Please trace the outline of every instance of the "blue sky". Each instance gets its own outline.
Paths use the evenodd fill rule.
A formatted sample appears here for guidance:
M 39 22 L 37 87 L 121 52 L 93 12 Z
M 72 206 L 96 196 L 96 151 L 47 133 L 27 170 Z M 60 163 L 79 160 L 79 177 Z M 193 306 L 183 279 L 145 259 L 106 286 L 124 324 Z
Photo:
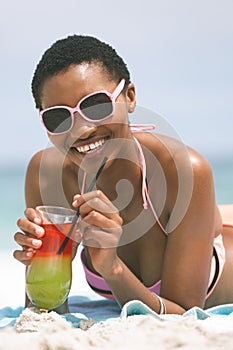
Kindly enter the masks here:
M 0 4 L 1 70 L 1 119 L 2 125 L 0 152 L 1 163 L 11 163 L 20 162 L 27 163 L 33 153 L 47 145 L 47 137 L 40 123 L 38 114 L 34 107 L 30 89 L 31 79 L 36 65 L 43 52 L 56 40 L 73 33 L 94 35 L 114 46 L 127 63 L 137 88 L 137 101 L 139 106 L 143 106 L 164 116 L 184 141 L 208 157 L 233 156 L 233 20 L 233 0 L 162 0 L 126 1 L 120 0 L 115 2 L 104 0 L 84 2 L 77 0 L 11 1 Z

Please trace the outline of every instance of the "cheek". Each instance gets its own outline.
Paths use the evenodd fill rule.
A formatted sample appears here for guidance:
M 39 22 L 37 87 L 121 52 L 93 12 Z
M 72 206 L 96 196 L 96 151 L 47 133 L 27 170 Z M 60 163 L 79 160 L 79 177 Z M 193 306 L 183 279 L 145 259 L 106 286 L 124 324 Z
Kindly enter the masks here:
M 78 166 L 80 166 L 81 162 L 81 160 L 77 155 L 72 152 L 71 151 L 69 147 L 66 143 L 66 136 L 60 135 L 62 136 L 54 136 L 48 135 L 51 143 L 63 154 L 64 158 L 64 160 L 67 158 L 77 165 Z M 51 145 L 47 146 L 50 147 L 50 146 Z
M 127 101 L 120 101 L 116 103 L 115 102 L 115 107 L 114 118 L 116 118 L 120 123 L 127 124 L 128 122 L 128 106 L 126 102 Z
M 123 102 L 119 102 L 115 103 L 114 112 L 114 113 L 110 118 L 105 120 L 100 123 L 103 125 L 108 125 L 114 131 L 121 126 L 121 128 L 128 125 L 128 107 L 126 102 L 124 100 Z
M 68 152 L 67 151 L 65 145 L 66 136 L 64 135 L 59 135 L 55 136 L 51 135 L 48 134 L 48 137 L 51 142 L 56 148 L 60 150 L 64 153 Z

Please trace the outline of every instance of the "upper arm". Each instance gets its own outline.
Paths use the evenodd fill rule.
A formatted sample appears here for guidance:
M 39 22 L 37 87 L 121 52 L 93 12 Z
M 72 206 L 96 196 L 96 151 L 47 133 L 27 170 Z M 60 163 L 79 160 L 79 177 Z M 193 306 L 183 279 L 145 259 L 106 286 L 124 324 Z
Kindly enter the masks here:
M 72 197 L 77 189 L 71 186 L 72 178 L 70 174 L 69 166 L 66 166 L 66 162 L 64 156 L 57 150 L 53 147 L 52 147 L 39 152 L 33 156 L 27 168 L 25 186 L 25 198 L 27 207 L 34 207 L 38 205 L 55 205 L 69 207 L 72 202 Z
M 215 217 L 216 207 L 212 172 L 208 162 L 199 155 L 190 150 L 190 163 L 192 170 L 192 181 L 188 181 L 188 186 L 191 186 L 189 191 L 185 190 L 179 198 L 179 187 L 177 193 L 177 200 L 170 214 L 168 226 L 169 232 L 164 260 L 162 276 L 162 295 L 168 299 L 173 301 L 187 309 L 193 306 L 203 306 L 208 285 L 211 262 L 213 250 L 213 242 L 215 231 Z M 187 174 L 188 177 L 186 166 L 181 164 L 180 168 L 183 175 L 184 182 Z M 182 187 L 182 184 L 177 185 Z
M 40 190 L 39 172 L 42 152 L 39 152 L 33 156 L 28 165 L 26 173 L 25 184 L 25 197 L 26 207 L 30 207 L 33 208 L 37 205 L 42 204 L 42 200 Z

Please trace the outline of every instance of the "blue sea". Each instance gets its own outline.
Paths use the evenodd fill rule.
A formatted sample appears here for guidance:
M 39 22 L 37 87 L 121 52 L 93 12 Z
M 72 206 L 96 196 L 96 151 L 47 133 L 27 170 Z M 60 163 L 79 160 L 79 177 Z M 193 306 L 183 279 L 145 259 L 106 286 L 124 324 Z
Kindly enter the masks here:
M 14 234 L 17 230 L 16 220 L 23 215 L 25 207 L 24 200 L 24 177 L 25 179 L 26 164 L 21 165 L 13 166 L 6 165 L 1 167 L 0 178 L 1 200 L 0 234 L 0 250 L 5 249 L 13 251 L 16 247 L 13 238 Z M 217 202 L 220 204 L 227 203 L 233 203 L 233 159 L 208 159 L 212 166 L 215 184 Z

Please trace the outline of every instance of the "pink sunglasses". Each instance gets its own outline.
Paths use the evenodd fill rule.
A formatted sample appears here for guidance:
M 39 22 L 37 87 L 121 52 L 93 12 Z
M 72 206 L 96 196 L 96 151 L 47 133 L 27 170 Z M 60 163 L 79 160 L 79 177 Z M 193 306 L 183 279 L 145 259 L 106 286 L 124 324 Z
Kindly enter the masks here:
M 44 110 L 40 110 L 40 117 L 43 124 L 46 129 L 50 134 L 54 135 L 58 135 L 69 132 L 72 128 L 74 123 L 74 113 L 77 112 L 85 119 L 88 121 L 96 122 L 104 120 L 112 116 L 114 112 L 114 108 L 115 102 L 117 98 L 123 90 L 125 83 L 125 79 L 122 79 L 115 89 L 113 93 L 109 93 L 108 91 L 104 90 L 99 91 L 89 94 L 80 100 L 75 108 L 72 108 L 68 106 L 55 106 Z

